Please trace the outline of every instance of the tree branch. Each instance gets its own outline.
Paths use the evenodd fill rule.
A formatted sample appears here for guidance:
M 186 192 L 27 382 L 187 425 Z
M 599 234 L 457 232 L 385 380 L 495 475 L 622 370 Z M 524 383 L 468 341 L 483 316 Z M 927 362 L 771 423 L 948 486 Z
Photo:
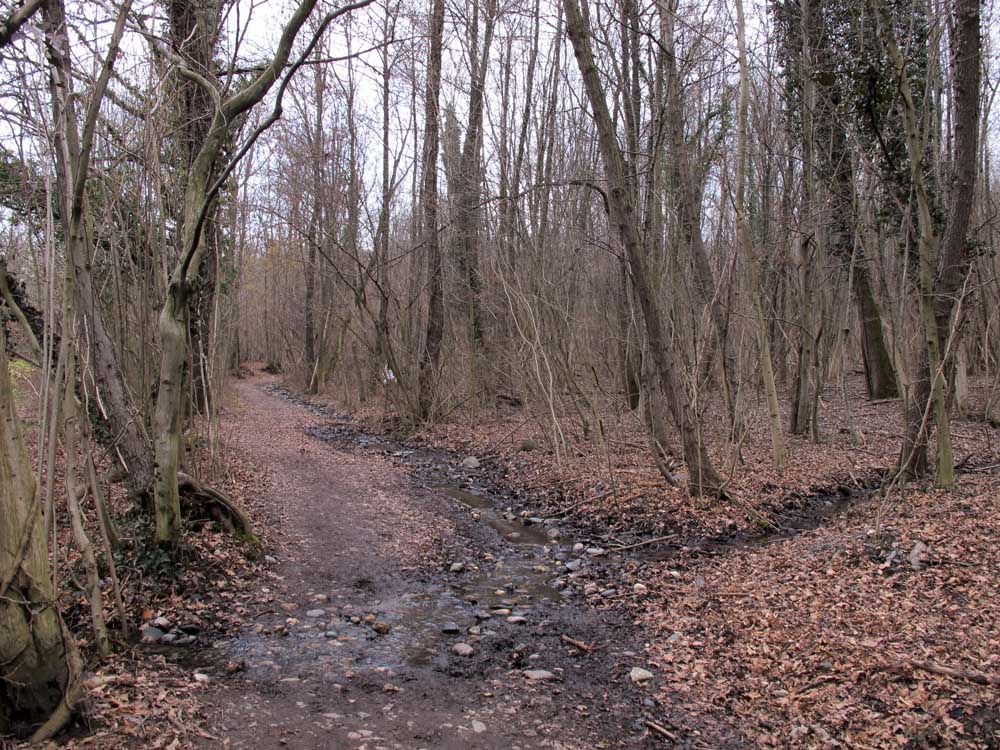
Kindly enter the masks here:
M 0 48 L 4 47 L 11 42 L 13 38 L 20 29 L 43 5 L 46 0 L 26 0 L 23 4 L 11 12 L 10 16 L 0 25 Z

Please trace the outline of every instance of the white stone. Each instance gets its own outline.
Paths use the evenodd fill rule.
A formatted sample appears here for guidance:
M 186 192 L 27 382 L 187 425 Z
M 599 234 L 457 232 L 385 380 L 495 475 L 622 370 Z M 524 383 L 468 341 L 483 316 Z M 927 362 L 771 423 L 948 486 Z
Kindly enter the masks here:
M 555 679 L 555 675 L 551 672 L 547 670 L 542 670 L 525 670 L 523 673 L 526 678 L 531 681 L 547 681 Z
M 653 673 L 645 669 L 638 667 L 633 667 L 630 672 L 629 676 L 632 682 L 638 684 L 643 684 L 653 679 L 654 677 Z

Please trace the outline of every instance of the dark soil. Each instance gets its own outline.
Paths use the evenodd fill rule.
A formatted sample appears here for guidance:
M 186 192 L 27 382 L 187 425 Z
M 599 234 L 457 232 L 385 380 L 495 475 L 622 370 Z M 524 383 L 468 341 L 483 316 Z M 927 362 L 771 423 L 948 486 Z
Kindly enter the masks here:
M 657 672 L 645 657 L 640 633 L 617 609 L 592 607 L 576 591 L 598 568 L 618 563 L 577 548 L 575 530 L 522 510 L 520 503 L 492 483 L 486 467 L 462 468 L 463 457 L 367 435 L 355 425 L 253 379 L 238 383 L 243 412 L 235 437 L 239 446 L 273 471 L 271 530 L 288 541 L 273 555 L 274 582 L 261 590 L 257 616 L 241 635 L 200 653 L 194 669 L 207 676 L 210 747 L 224 741 L 234 748 L 549 748 L 740 747 L 736 732 L 728 727 L 693 725 L 683 704 L 654 699 L 660 675 L 639 685 L 629 677 L 633 666 Z M 452 649 L 459 642 L 473 647 L 471 656 L 459 656 Z M 548 671 L 552 679 L 531 680 L 532 670 Z

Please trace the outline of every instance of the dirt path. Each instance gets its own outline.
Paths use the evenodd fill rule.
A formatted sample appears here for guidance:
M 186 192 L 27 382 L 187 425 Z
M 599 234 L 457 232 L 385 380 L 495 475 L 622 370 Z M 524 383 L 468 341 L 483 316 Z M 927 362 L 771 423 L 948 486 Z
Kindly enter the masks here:
M 456 457 L 443 454 L 379 450 L 306 407 L 265 389 L 266 379 L 256 378 L 238 383 L 241 404 L 230 439 L 273 472 L 271 536 L 286 540 L 274 553 L 272 584 L 261 590 L 257 615 L 242 635 L 203 652 L 210 733 L 234 748 L 567 748 L 704 746 L 700 740 L 676 735 L 676 745 L 648 729 L 647 718 L 671 728 L 670 711 L 652 700 L 656 678 L 639 685 L 629 676 L 633 667 L 647 668 L 635 630 L 616 616 L 590 607 L 563 592 L 560 577 L 571 575 L 551 525 L 524 525 L 472 488 L 460 489 L 449 482 L 468 483 Z M 564 641 L 563 635 L 594 648 L 589 652 Z M 241 670 L 227 675 L 226 664 Z

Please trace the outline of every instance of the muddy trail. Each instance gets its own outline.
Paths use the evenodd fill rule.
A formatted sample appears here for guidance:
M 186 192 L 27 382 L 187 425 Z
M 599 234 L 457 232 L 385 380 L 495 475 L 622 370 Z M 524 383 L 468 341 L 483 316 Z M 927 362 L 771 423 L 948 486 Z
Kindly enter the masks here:
M 699 726 L 693 712 L 657 697 L 656 667 L 645 660 L 641 634 L 620 612 L 590 606 L 569 581 L 605 563 L 600 550 L 583 548 L 551 519 L 518 515 L 508 496 L 483 478 L 473 460 L 439 451 L 409 448 L 383 441 L 256 378 L 238 384 L 242 412 L 233 441 L 273 472 L 269 537 L 280 541 L 269 557 L 272 577 L 251 607 L 255 614 L 240 635 L 191 654 L 189 664 L 204 682 L 208 722 L 206 747 L 315 749 L 320 748 L 571 748 L 739 747 L 738 732 Z

